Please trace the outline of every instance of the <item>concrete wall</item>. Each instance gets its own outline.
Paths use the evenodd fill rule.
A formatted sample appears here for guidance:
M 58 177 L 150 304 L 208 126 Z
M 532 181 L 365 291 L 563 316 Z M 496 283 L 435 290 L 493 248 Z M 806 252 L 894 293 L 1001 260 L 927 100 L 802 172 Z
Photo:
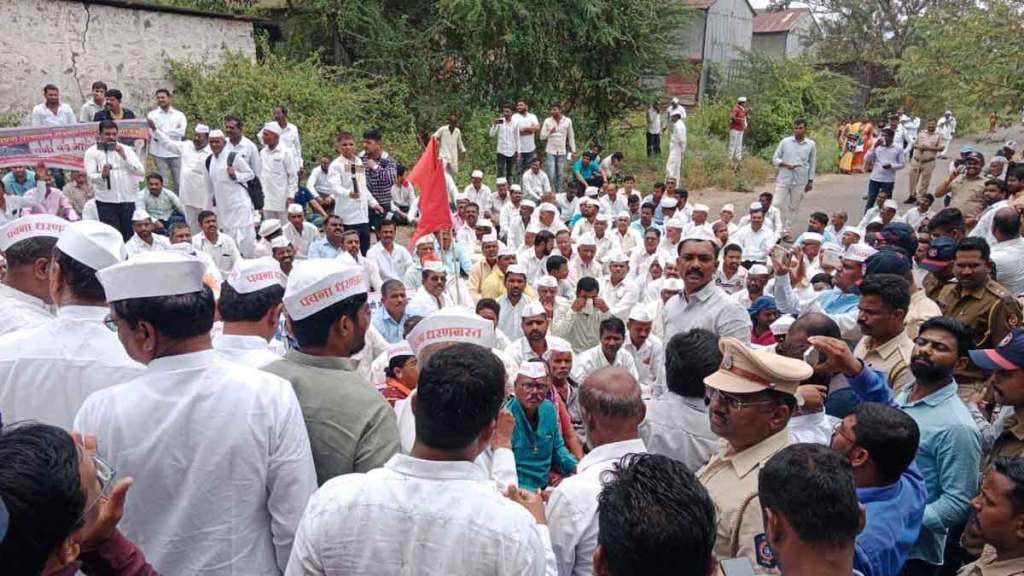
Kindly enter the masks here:
M 61 88 L 63 100 L 72 106 L 76 114 L 88 95 L 92 81 L 103 80 L 111 88 L 119 88 L 125 95 L 124 105 L 137 113 L 154 108 L 153 93 L 157 88 L 168 85 L 168 59 L 216 62 L 227 50 L 256 56 L 252 22 L 112 6 L 69 0 L 0 0 L 0 9 L 4 22 L 0 45 L 0 114 L 28 114 L 32 106 L 42 101 L 42 87 L 49 82 Z

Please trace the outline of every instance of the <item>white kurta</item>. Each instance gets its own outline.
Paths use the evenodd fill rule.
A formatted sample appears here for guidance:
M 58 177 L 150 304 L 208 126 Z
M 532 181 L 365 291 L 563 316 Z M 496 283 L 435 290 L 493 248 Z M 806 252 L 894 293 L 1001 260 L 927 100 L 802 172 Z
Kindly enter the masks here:
M 129 257 L 145 252 L 153 252 L 166 250 L 170 248 L 170 242 L 166 237 L 159 234 L 153 233 L 151 237 L 152 243 L 147 243 L 136 234 L 134 234 L 125 245 L 127 253 Z
M 601 280 L 599 293 L 608 305 L 612 314 L 625 322 L 628 318 L 634 306 L 639 302 L 640 292 L 636 283 L 631 280 L 625 278 L 613 287 L 610 277 L 606 277 Z
M 232 361 L 241 364 L 254 368 L 260 368 L 283 357 L 270 350 L 268 341 L 259 336 L 228 334 L 220 334 L 213 339 L 213 346 L 215 350 Z
M 522 324 L 522 317 L 526 307 L 535 300 L 523 293 L 516 305 L 511 302 L 506 294 L 497 299 L 497 303 L 499 304 L 500 310 L 497 327 L 512 340 L 523 337 Z
M 244 183 L 254 178 L 254 172 L 241 153 L 237 151 L 233 163 L 236 176 L 234 180 L 227 174 L 229 152 L 225 146 L 219 156 L 211 156 L 209 169 L 205 176 L 208 192 L 215 200 L 219 226 L 224 230 L 253 226 L 253 206 Z
M 455 306 L 454 300 L 449 296 L 447 291 L 441 293 L 440 301 L 428 292 L 425 287 L 420 286 L 415 294 L 409 301 L 407 307 L 409 313 L 425 317 L 438 310 L 442 307 Z
M 645 397 L 658 397 L 665 391 L 664 376 L 665 363 L 664 358 L 664 345 L 662 339 L 652 333 L 639 349 L 633 345 L 627 331 L 626 342 L 622 348 L 632 355 L 639 375 L 638 381 Z
M 205 160 L 212 153 L 208 145 L 198 151 L 192 141 L 180 141 L 171 139 L 160 131 L 155 131 L 153 137 L 154 141 L 163 142 L 166 148 L 174 150 L 180 158 L 180 172 L 178 182 L 178 197 L 185 206 L 200 209 L 213 209 L 212 200 L 205 182 Z
M 626 454 L 647 453 L 643 440 L 636 439 L 597 446 L 579 461 L 576 475 L 565 478 L 553 491 L 545 507 L 545 514 L 548 524 L 553 548 L 558 565 L 558 573 L 563 576 L 590 576 L 593 572 L 593 555 L 598 543 L 598 498 L 605 484 L 603 477 L 605 472 L 611 470 Z
M 285 237 L 295 249 L 297 259 L 307 259 L 309 247 L 319 236 L 319 232 L 316 226 L 309 222 L 304 221 L 302 227 L 301 231 L 295 228 L 294 224 L 290 222 L 283 224 L 283 233 Z
M 285 211 L 290 200 L 294 198 L 297 191 L 299 165 L 289 149 L 279 144 L 273 151 L 268 147 L 264 147 L 260 152 L 260 160 L 261 170 L 258 176 L 262 186 L 265 198 L 264 210 L 281 212 Z
M 537 525 L 526 510 L 501 495 L 495 484 L 478 465 L 465 461 L 448 462 L 424 460 L 399 454 L 391 458 L 385 466 L 363 474 L 349 474 L 332 479 L 313 495 L 298 531 L 287 575 L 368 574 L 387 576 L 413 573 L 427 575 L 539 575 L 556 572 L 547 526 Z
M 116 334 L 105 327 L 102 321 L 110 311 L 107 306 L 65 306 L 58 309 L 57 317 L 37 326 L 0 338 L 0 411 L 7 422 L 33 420 L 70 429 L 77 412 L 87 397 L 95 391 L 131 380 L 143 372 L 144 367 L 128 357 Z
M 599 345 L 584 351 L 576 355 L 571 374 L 574 381 L 581 383 L 591 374 L 602 368 L 611 366 L 627 369 L 635 378 L 639 379 L 638 371 L 632 355 L 623 348 L 619 350 L 613 363 L 608 362 L 599 343 Z
M 683 159 L 687 142 L 687 128 L 684 120 L 678 120 L 672 125 L 669 146 L 669 151 L 666 166 L 666 173 L 667 177 L 675 179 L 677 183 L 681 183 L 681 171 Z
M 41 324 L 53 318 L 50 306 L 40 299 L 4 284 L 0 283 L 0 336 Z
M 136 479 L 119 528 L 164 575 L 278 575 L 284 570 L 301 514 L 316 485 L 311 449 L 299 404 L 290 384 L 279 377 L 227 361 L 213 349 L 152 360 L 138 379 L 99 391 L 88 398 L 75 419 L 74 430 L 98 434 L 100 455 L 123 475 Z

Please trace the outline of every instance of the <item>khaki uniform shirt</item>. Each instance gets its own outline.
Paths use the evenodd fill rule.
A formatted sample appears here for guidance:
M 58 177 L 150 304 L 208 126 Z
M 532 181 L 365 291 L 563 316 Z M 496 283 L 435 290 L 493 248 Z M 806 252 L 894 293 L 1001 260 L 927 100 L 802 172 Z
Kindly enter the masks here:
M 1024 457 L 1024 418 L 1018 418 L 1018 414 L 1014 413 L 1002 419 L 1000 429 L 992 447 L 986 456 L 982 470 L 987 471 L 995 459 L 1005 457 Z
M 729 456 L 725 454 L 729 446 L 723 443 L 707 464 L 697 472 L 697 478 L 704 485 L 716 506 L 717 516 L 717 535 L 714 551 L 718 558 L 730 558 L 743 556 L 749 558 L 759 574 L 779 574 L 778 569 L 766 539 L 758 493 L 758 475 L 761 468 L 770 458 L 792 442 L 787 428 L 743 451 Z
M 346 358 L 312 356 L 291 348 L 284 358 L 265 366 L 262 370 L 280 376 L 291 383 L 299 402 L 308 432 L 319 486 L 340 474 L 361 473 L 383 466 L 399 449 L 399 438 L 396 418 L 393 411 L 381 394 L 357 372 L 355 363 Z
M 984 191 L 986 178 L 980 176 L 974 179 L 967 179 L 965 175 L 961 174 L 951 183 L 949 193 L 953 196 L 950 207 L 960 209 L 965 220 L 976 219 L 985 208 Z
M 997 561 L 995 549 L 990 546 L 986 546 L 983 551 L 980 558 L 976 562 L 967 565 L 960 569 L 957 576 L 1020 576 L 1024 575 L 1024 557 L 1020 557 L 1013 559 L 1002 561 Z
M 924 289 L 919 289 L 911 294 L 910 306 L 904 321 L 904 326 L 908 336 L 912 341 L 918 336 L 920 326 L 928 319 L 942 315 L 940 308 L 936 302 L 929 297 Z
M 932 273 L 926 274 L 921 282 L 923 288 L 926 296 L 933 301 L 937 301 L 942 288 L 951 283 L 942 281 Z
M 986 285 L 975 291 L 967 291 L 958 283 L 947 284 L 941 291 L 937 300 L 944 314 L 956 318 L 973 330 L 974 349 L 993 348 L 1020 323 L 1021 307 L 1018 301 L 1002 286 L 990 278 Z M 968 368 L 954 373 L 959 385 L 972 385 L 983 379 L 981 369 L 969 362 Z M 962 394 L 967 391 L 961 387 Z
M 898 391 L 904 386 L 912 383 L 915 379 L 909 368 L 914 344 L 905 331 L 881 345 L 874 344 L 869 336 L 862 337 L 854 351 L 855 357 L 862 360 L 875 370 L 880 371 L 894 392 Z
M 919 166 L 926 163 L 932 162 L 936 159 L 938 152 L 931 150 L 923 150 L 924 147 L 934 148 L 943 146 L 943 140 L 941 136 L 938 132 L 932 133 L 922 132 L 915 143 L 914 148 L 914 154 L 910 164 L 913 166 Z

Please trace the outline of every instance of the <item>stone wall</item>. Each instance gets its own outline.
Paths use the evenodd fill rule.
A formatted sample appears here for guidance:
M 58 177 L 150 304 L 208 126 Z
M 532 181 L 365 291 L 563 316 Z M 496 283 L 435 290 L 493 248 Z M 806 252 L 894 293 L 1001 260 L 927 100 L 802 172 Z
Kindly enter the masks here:
M 241 52 L 254 57 L 253 23 L 244 20 L 163 11 L 147 8 L 118 6 L 116 1 L 103 3 L 68 0 L 0 0 L 0 12 L 3 16 L 0 38 L 0 114 L 27 115 L 32 106 L 42 101 L 42 87 L 49 82 L 61 88 L 63 100 L 72 106 L 76 114 L 90 92 L 91 82 L 101 80 L 125 93 L 124 105 L 138 114 L 154 107 L 153 94 L 158 87 L 168 87 L 168 59 L 215 62 L 227 51 Z

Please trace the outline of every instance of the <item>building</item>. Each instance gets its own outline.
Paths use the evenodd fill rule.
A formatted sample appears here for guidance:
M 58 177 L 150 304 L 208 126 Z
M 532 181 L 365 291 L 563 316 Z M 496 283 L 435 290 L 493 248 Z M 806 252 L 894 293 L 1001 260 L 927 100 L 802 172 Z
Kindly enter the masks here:
M 254 27 L 265 22 L 237 15 L 203 11 L 168 5 L 143 3 L 136 0 L 0 0 L 0 12 L 4 14 L 5 28 L 0 37 L 0 76 L 5 78 L 5 96 L 0 104 L 0 114 L 24 114 L 42 100 L 42 86 L 51 83 L 61 89 L 62 97 L 76 112 L 90 94 L 92 81 L 100 80 L 124 93 L 124 105 L 138 114 L 154 107 L 153 94 L 158 87 L 169 87 L 169 60 L 185 60 L 215 63 L 228 51 L 241 53 L 256 58 Z
M 753 23 L 752 49 L 755 53 L 778 59 L 795 58 L 808 51 L 808 36 L 817 26 L 814 17 L 808 8 L 793 8 L 779 11 L 762 11 L 755 16 Z
M 670 73 L 665 80 L 666 90 L 671 96 L 678 96 L 684 104 L 693 105 L 699 101 L 709 83 L 725 77 L 735 62 L 741 59 L 742 52 L 750 51 L 755 11 L 747 0 L 682 0 L 691 11 L 691 19 L 681 36 L 678 54 L 686 62 L 680 68 Z

